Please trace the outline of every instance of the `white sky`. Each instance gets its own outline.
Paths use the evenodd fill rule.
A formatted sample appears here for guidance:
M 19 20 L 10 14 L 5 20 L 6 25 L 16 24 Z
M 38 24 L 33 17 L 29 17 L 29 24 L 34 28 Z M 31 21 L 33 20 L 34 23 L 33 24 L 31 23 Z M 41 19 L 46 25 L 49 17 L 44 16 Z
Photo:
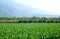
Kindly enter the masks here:
M 60 0 L 14 0 L 15 2 L 19 3 L 30 6 L 35 8 L 39 8 L 38 9 L 50 12 L 56 12 L 52 14 L 60 15 Z

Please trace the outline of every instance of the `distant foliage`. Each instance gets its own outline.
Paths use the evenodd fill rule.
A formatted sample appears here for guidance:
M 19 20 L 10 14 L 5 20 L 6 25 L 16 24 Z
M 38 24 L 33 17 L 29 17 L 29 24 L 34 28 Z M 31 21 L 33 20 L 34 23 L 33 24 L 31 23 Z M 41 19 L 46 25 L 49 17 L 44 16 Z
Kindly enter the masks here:
M 41 17 L 42 18 L 38 17 L 32 16 L 34 17 L 27 18 L 29 17 L 24 17 L 18 18 L 14 17 L 12 18 L 4 17 L 0 17 L 0 23 L 60 23 L 60 17 L 56 18 L 55 16 L 55 18 L 51 18 Z

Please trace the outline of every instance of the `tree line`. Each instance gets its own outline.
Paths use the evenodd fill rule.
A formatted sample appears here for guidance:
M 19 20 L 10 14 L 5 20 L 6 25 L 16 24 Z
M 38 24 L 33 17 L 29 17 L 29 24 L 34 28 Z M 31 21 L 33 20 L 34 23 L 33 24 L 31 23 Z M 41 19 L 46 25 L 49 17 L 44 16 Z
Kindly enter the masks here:
M 60 23 L 60 17 L 47 18 L 48 17 L 38 17 L 32 16 L 34 17 L 22 17 L 18 18 L 14 17 L 11 18 L 7 17 L 0 17 L 0 23 Z

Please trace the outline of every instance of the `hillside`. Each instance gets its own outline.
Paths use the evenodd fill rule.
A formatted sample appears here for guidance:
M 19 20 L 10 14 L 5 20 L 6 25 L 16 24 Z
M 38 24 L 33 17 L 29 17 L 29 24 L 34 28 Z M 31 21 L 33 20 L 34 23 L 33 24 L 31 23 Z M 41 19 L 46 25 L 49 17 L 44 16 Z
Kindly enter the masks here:
M 51 15 L 45 14 L 50 12 L 43 11 L 35 8 L 34 8 L 21 4 L 19 4 L 15 2 L 12 0 L 7 0 L 3 1 L 5 0 L 0 0 L 0 16 L 6 17 L 4 16 L 9 17 L 30 17 L 34 16 L 45 17 L 43 16 L 48 17 L 58 17 L 58 15 Z

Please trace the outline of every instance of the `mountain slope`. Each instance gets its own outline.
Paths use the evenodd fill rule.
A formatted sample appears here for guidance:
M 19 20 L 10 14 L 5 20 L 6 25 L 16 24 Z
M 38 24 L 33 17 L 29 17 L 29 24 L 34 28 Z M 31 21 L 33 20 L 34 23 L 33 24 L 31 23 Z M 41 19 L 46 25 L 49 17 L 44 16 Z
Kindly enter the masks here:
M 52 15 L 45 14 L 50 12 L 47 12 L 37 9 L 27 6 L 23 5 L 24 4 L 19 4 L 15 2 L 12 0 L 0 0 L 0 16 L 13 17 L 22 17 L 20 16 L 25 17 L 23 16 L 27 17 L 26 16 L 30 17 L 33 16 L 38 16 L 43 17 L 41 16 L 45 17 L 43 16 L 49 17 L 47 16 L 53 17 L 53 15 Z M 56 16 L 56 15 L 55 14 L 55 16 Z

